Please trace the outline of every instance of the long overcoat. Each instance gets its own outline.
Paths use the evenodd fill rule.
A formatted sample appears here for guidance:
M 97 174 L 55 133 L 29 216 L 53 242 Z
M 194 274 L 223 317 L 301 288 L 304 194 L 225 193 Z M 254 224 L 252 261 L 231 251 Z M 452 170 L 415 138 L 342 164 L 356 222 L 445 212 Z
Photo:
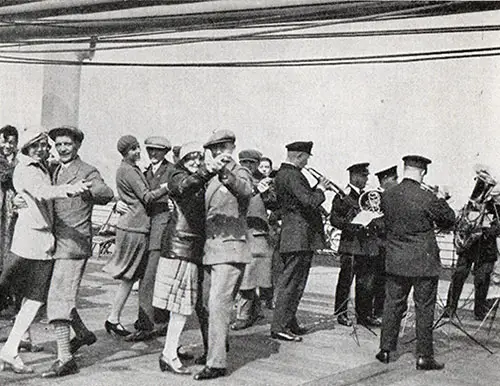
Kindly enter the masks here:
M 326 244 L 321 210 L 325 197 L 324 192 L 312 188 L 309 184 L 306 178 L 296 166 L 287 163 L 283 163 L 276 175 L 275 182 L 277 198 L 280 205 L 282 217 L 282 226 L 280 236 L 280 253 L 306 252 L 313 251 L 324 248 Z
M 388 274 L 410 277 L 430 277 L 439 275 L 440 263 L 439 250 L 434 230 L 436 227 L 443 228 L 449 228 L 453 226 L 455 221 L 455 214 L 445 200 L 437 197 L 429 191 L 422 189 L 419 182 L 406 178 L 401 183 L 385 192 L 382 197 L 382 209 L 384 213 L 384 218 L 386 233 L 386 270 Z

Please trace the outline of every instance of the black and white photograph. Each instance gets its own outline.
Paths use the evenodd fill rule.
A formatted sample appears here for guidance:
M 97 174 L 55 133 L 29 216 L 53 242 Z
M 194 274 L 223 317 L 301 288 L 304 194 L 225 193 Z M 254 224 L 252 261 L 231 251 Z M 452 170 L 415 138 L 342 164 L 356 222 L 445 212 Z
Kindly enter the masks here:
M 496 385 L 500 376 L 500 235 L 500 1 L 222 0 L 1 0 L 0 5 L 0 385 L 52 386 L 197 385 L 259 386 L 422 385 Z

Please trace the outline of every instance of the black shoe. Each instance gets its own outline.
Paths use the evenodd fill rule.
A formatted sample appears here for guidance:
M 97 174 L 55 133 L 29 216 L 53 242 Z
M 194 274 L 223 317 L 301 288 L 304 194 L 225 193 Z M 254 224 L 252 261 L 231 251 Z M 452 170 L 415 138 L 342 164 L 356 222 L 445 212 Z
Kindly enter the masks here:
M 381 363 L 388 364 L 389 362 L 389 351 L 385 350 L 380 350 L 379 353 L 376 354 L 376 359 L 380 361 Z
M 166 371 L 171 372 L 175 374 L 182 375 L 190 375 L 192 372 L 181 363 L 179 358 L 175 358 L 171 361 L 174 362 L 180 362 L 180 366 L 179 367 L 175 367 L 167 361 L 165 357 L 164 357 L 162 353 L 159 358 L 159 366 L 161 371 L 164 372 Z
M 33 343 L 32 344 L 31 340 L 22 340 L 19 344 L 19 351 L 26 351 L 34 353 L 36 352 L 40 352 L 44 350 L 44 347 Z
M 207 353 L 204 353 L 199 357 L 195 359 L 194 363 L 197 365 L 206 365 L 207 357 Z
M 91 332 L 88 333 L 81 337 L 76 336 L 72 339 L 70 341 L 70 353 L 73 354 L 77 352 L 81 347 L 85 345 L 89 346 L 93 344 L 97 341 L 97 338 L 95 334 Z
M 78 369 L 75 359 L 73 358 L 64 363 L 59 360 L 55 361 L 47 372 L 42 373 L 42 378 L 51 378 L 64 376 L 77 373 Z
M 432 357 L 419 357 L 416 363 L 416 369 L 419 370 L 441 370 L 444 368 L 444 364 L 438 362 Z
M 147 341 L 151 340 L 155 338 L 153 331 L 139 330 L 132 333 L 128 334 L 130 335 L 125 336 L 124 340 L 128 342 L 134 342 Z
M 119 323 L 112 323 L 106 320 L 105 324 L 105 328 L 106 332 L 116 337 L 124 337 L 130 335 L 131 333 L 130 331 L 126 330 L 122 324 L 118 322 Z
M 184 360 L 193 360 L 194 358 L 194 357 L 191 353 L 187 352 L 181 351 L 182 346 L 179 346 L 177 349 L 177 355 L 179 359 Z
M 279 332 L 271 332 L 271 338 L 280 340 L 284 341 L 301 342 L 302 338 L 301 337 L 296 335 L 289 331 L 283 331 Z
M 474 317 L 476 321 L 482 321 L 486 318 L 486 314 L 476 314 L 475 312 Z
M 368 317 L 358 320 L 357 323 L 364 326 L 371 327 L 381 327 L 382 325 L 382 321 L 378 319 L 371 316 L 368 316 Z
M 352 326 L 353 323 L 352 322 L 347 315 L 339 315 L 337 319 L 338 323 L 345 326 L 349 327 Z
M 290 331 L 295 335 L 300 336 L 305 335 L 308 333 L 309 329 L 297 325 L 292 328 L 290 328 Z
M 214 379 L 220 377 L 226 376 L 227 372 L 226 368 L 220 368 L 210 367 L 206 366 L 199 372 L 194 376 L 194 379 L 197 380 Z

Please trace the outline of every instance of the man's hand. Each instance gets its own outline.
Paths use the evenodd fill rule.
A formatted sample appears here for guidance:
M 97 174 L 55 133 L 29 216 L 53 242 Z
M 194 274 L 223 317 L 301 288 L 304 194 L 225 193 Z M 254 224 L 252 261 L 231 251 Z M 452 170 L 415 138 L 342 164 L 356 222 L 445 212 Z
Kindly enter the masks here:
M 66 192 L 69 197 L 77 196 L 82 194 L 90 189 L 92 185 L 92 182 L 83 180 L 82 180 L 70 185 L 68 185 L 67 192 Z
M 120 214 L 121 215 L 127 214 L 130 210 L 130 207 L 124 201 L 120 200 L 118 200 L 115 208 L 116 212 Z

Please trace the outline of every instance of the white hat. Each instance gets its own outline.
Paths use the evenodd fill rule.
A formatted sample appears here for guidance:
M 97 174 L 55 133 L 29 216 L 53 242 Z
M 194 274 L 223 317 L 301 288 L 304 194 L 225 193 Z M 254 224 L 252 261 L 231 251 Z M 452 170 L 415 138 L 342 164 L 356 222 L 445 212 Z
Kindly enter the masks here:
M 22 154 L 27 155 L 27 148 L 31 145 L 37 142 L 42 139 L 49 139 L 47 132 L 40 127 L 27 127 L 19 133 L 20 141 L 19 139 L 20 146 L 20 150 Z
M 201 143 L 197 142 L 189 142 L 187 143 L 182 145 L 180 149 L 179 158 L 181 160 L 187 155 L 190 153 L 196 152 L 203 153 L 203 146 Z

